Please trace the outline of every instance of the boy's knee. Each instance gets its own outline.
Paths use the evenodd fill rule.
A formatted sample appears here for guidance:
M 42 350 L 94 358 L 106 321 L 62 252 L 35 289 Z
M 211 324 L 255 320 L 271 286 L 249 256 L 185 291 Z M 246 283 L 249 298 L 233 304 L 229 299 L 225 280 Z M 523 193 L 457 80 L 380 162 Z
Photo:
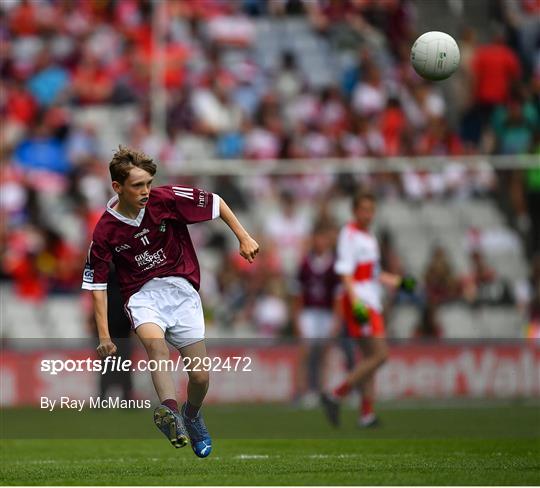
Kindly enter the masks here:
M 389 357 L 388 350 L 384 350 L 386 351 L 381 352 L 379 358 L 380 365 L 386 363 Z
M 388 346 L 382 342 L 375 342 L 374 345 L 369 354 L 370 357 L 372 357 L 377 366 L 380 366 L 386 362 L 389 356 Z
M 380 348 L 377 352 L 377 357 L 379 365 L 381 365 L 385 363 L 388 359 L 389 358 L 389 354 L 388 347 L 385 346 Z
M 207 385 L 209 382 L 209 372 L 207 371 L 191 371 L 189 375 L 189 382 L 193 384 L 202 385 Z
M 148 341 L 145 345 L 146 350 L 148 355 L 150 359 L 169 359 L 169 350 L 165 341 L 159 340 L 155 340 Z

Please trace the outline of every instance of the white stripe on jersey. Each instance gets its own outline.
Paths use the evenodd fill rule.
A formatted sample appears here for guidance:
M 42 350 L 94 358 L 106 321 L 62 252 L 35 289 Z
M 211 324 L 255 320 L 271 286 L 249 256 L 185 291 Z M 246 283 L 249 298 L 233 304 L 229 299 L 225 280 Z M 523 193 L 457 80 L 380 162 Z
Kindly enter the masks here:
M 83 281 L 81 288 L 85 290 L 107 290 L 107 283 L 91 283 L 85 282 Z
M 189 199 L 194 200 L 193 193 L 193 189 L 180 187 L 172 187 L 173 191 L 173 193 L 177 196 L 183 197 Z
M 175 195 L 181 197 L 189 199 L 194 200 L 194 197 L 193 196 L 185 195 L 187 194 L 177 193 L 175 191 Z
M 176 187 L 172 187 L 173 191 L 175 192 L 179 192 L 189 194 L 193 194 L 193 190 L 192 188 Z
M 93 242 L 92 240 L 89 246 L 87 257 L 88 264 L 89 262 L 90 264 L 91 251 L 93 243 Z

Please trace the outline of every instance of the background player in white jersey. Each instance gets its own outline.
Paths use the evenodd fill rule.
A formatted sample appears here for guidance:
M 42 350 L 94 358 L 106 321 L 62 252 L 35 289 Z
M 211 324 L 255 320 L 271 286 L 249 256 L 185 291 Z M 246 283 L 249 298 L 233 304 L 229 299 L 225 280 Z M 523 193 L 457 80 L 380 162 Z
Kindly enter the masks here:
M 106 210 L 95 227 L 84 271 L 82 289 L 92 290 L 94 310 L 100 343 L 97 349 L 101 357 L 115 354 L 117 349 L 109 334 L 106 293 L 110 260 L 115 264 L 127 314 L 137 335 L 146 349 L 149 359 L 158 361 L 170 359 L 166 340 L 179 350 L 183 358 L 203 358 L 207 355 L 204 340 L 204 318 L 199 294 L 200 270 L 187 225 L 221 217 L 238 238 L 240 255 L 251 263 L 260 249 L 258 244 L 245 230 L 225 202 L 217 195 L 199 189 L 180 186 L 151 187 L 157 166 L 149 156 L 128 148 L 120 147 L 109 165 L 113 189 L 117 195 L 108 202 Z M 151 373 L 154 386 L 161 403 L 154 412 L 154 422 L 176 448 L 186 446 L 188 433 L 194 453 L 200 457 L 207 457 L 212 449 L 211 439 L 200 412 L 209 384 L 209 372 L 193 368 L 188 374 L 187 400 L 179 413 L 176 394 L 171 371 L 158 370 Z
M 349 337 L 358 338 L 363 357 L 356 367 L 352 369 L 343 382 L 331 393 L 322 395 L 322 404 L 329 420 L 334 426 L 339 424 L 339 403 L 355 386 L 360 386 L 362 394 L 361 414 L 359 420 L 359 426 L 376 426 L 377 420 L 373 410 L 374 396 L 374 373 L 386 361 L 388 354 L 382 310 L 382 285 L 392 288 L 400 287 L 406 291 L 413 291 L 416 281 L 410 277 L 403 277 L 380 270 L 380 252 L 377 240 L 368 230 L 374 218 L 376 206 L 374 195 L 366 191 L 355 194 L 352 203 L 353 221 L 345 225 L 339 233 L 335 271 L 341 278 L 343 284 L 342 311 Z

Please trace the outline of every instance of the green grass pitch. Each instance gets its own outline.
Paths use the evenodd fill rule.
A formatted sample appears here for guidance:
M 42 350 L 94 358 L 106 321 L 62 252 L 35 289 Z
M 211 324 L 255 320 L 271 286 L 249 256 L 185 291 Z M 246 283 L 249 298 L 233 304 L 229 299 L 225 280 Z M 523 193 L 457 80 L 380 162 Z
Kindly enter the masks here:
M 342 427 L 334 430 L 326 424 L 320 411 L 301 411 L 282 406 L 215 406 L 206 408 L 207 423 L 214 437 L 214 453 L 207 459 L 197 459 L 189 447 L 175 451 L 153 426 L 150 411 L 117 412 L 113 411 L 57 412 L 50 413 L 33 410 L 3 409 L 1 417 L 2 436 L 0 477 L 3 485 L 334 485 L 540 485 L 540 410 L 537 405 L 514 403 L 489 405 L 472 403 L 468 405 L 399 408 L 381 406 L 380 413 L 384 424 L 378 429 L 360 430 L 355 427 L 355 411 L 345 410 Z

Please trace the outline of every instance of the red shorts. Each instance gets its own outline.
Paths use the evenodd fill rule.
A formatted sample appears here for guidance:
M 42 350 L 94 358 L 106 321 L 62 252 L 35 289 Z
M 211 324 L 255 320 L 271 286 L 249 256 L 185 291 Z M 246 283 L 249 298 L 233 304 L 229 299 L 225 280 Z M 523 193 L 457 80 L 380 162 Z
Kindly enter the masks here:
M 383 317 L 381 313 L 369 307 L 369 318 L 368 322 L 361 324 L 354 318 L 350 301 L 347 295 L 343 295 L 343 305 L 344 317 L 346 324 L 349 337 L 359 338 L 360 337 L 376 337 L 378 338 L 385 337 L 385 326 Z

